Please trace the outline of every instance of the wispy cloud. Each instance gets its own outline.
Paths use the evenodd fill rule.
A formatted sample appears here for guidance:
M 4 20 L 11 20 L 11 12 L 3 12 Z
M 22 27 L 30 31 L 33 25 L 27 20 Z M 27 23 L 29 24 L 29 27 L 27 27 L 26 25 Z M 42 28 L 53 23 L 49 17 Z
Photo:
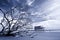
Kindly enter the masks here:
M 60 20 L 59 22 L 60 18 L 60 1 L 58 0 L 49 0 L 43 3 L 43 4 L 38 7 L 38 11 L 35 11 L 35 15 L 39 17 L 39 18 L 43 18 L 45 20 L 41 22 L 41 21 L 36 23 L 35 25 L 40 25 L 44 27 L 46 27 L 46 29 L 60 29 Z M 39 19 L 38 18 L 38 20 L 39 20 Z M 34 25 L 34 24 L 33 23 L 33 25 Z

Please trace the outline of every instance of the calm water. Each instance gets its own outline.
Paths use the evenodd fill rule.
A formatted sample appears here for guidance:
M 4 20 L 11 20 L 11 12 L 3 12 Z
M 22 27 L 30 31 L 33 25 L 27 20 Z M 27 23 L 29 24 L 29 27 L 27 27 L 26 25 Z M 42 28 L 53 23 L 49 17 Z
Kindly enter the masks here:
M 60 32 L 35 32 L 32 36 L 20 37 L 0 37 L 0 40 L 60 40 Z

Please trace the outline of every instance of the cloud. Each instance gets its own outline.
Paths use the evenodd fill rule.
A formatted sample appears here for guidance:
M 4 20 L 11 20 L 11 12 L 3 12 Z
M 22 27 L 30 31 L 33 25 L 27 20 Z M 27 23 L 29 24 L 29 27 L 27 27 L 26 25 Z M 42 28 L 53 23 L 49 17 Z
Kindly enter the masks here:
M 60 29 L 60 21 L 58 20 L 46 20 L 48 21 L 38 22 L 31 24 L 34 26 L 32 27 L 37 26 L 41 26 L 45 28 L 45 30 L 49 30 L 56 29 Z
M 33 23 L 34 26 L 38 25 L 36 26 L 40 25 L 44 27 L 46 28 L 44 29 L 60 29 L 60 1 L 58 0 L 52 0 L 54 1 L 51 0 L 49 1 L 47 1 L 41 5 L 40 6 L 39 8 L 38 6 L 38 11 L 35 11 L 35 16 L 36 14 L 39 18 L 38 17 L 38 21 L 41 16 L 44 20 L 45 19 L 44 21 L 40 21 L 36 23 Z
M 35 0 L 27 0 L 27 3 L 30 7 L 32 4 Z

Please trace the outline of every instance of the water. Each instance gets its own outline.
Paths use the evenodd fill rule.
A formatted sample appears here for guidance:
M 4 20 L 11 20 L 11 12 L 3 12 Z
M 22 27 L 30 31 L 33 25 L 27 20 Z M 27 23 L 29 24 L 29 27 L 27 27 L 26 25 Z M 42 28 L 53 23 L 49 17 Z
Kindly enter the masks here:
M 0 40 L 60 40 L 60 32 L 36 32 L 31 36 L 19 37 L 0 37 Z

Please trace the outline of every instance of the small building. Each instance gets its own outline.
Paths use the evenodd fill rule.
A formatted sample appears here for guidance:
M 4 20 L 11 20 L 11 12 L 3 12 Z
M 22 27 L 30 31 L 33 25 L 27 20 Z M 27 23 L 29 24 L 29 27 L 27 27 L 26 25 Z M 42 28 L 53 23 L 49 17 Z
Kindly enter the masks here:
M 32 24 L 33 28 L 32 26 L 33 30 L 37 31 L 35 30 L 43 31 L 45 27 L 44 27 L 39 23 L 41 22 L 36 22 L 38 23 L 34 23 Z
M 34 29 L 36 31 L 43 31 L 44 29 L 44 27 L 40 26 L 35 26 Z

